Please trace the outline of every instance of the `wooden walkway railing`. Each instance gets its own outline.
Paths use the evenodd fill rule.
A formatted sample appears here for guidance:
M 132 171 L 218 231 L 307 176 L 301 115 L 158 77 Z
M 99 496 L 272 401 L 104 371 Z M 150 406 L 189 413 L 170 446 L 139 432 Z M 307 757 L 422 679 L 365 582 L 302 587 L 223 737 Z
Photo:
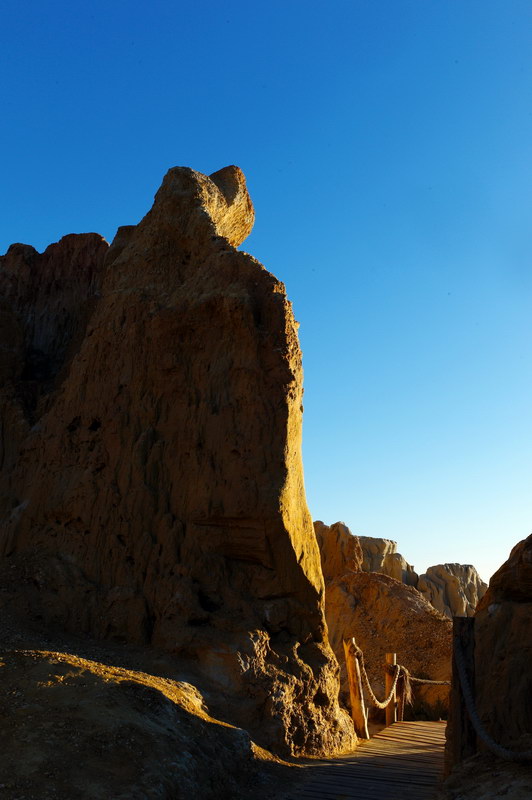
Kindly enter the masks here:
M 431 800 L 442 777 L 445 739 L 445 722 L 396 722 L 360 745 L 354 753 L 336 758 L 307 763 L 308 775 L 297 791 L 293 792 L 287 800 Z

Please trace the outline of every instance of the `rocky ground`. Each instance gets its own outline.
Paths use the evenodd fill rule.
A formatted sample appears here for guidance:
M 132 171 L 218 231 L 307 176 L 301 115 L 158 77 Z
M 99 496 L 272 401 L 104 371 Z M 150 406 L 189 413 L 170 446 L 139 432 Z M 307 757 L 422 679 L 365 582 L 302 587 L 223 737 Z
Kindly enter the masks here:
M 3 618 L 0 631 L 0 705 L 3 723 L 0 735 L 0 799 L 5 800 L 71 800 L 78 797 L 93 800 L 159 800 L 187 798 L 257 798 L 261 800 L 281 797 L 302 774 L 296 765 L 284 762 L 254 744 L 246 732 L 211 716 L 208 709 L 209 686 L 198 689 L 186 673 L 176 680 L 176 666 L 166 654 L 140 648 L 104 644 L 85 638 L 46 634 Z

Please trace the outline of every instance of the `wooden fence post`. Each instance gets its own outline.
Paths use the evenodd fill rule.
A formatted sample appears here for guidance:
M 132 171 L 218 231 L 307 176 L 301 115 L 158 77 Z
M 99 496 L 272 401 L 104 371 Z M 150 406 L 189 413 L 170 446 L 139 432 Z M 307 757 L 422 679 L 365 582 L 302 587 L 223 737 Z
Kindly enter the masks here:
M 405 696 L 406 692 L 405 679 L 403 672 L 398 679 L 397 688 L 397 721 L 404 721 Z
M 392 698 L 385 710 L 386 718 L 386 726 L 389 726 L 396 722 L 396 691 L 394 691 Z M 385 675 L 385 697 L 388 697 L 393 685 L 394 677 L 386 668 Z M 386 664 L 394 666 L 396 663 L 396 653 L 386 653 Z
M 445 776 L 449 774 L 453 767 L 477 752 L 477 737 L 467 712 L 461 688 L 459 675 L 454 655 L 455 643 L 459 644 L 464 659 L 468 681 L 474 699 L 475 689 L 475 663 L 474 659 L 475 639 L 474 617 L 453 617 L 453 647 L 452 680 L 449 709 L 449 717 L 446 734 L 445 767 Z
M 365 707 L 359 663 L 356 653 L 356 644 L 354 638 L 343 641 L 351 704 L 351 714 L 357 736 L 364 739 L 370 739 L 367 724 L 367 717 Z

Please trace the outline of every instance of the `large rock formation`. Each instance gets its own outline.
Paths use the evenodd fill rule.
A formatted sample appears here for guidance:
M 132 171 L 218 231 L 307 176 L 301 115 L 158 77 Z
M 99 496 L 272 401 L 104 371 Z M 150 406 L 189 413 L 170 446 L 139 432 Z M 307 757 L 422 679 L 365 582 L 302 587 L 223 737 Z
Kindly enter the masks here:
M 186 168 L 171 168 L 156 196 L 153 208 L 138 225 L 120 229 L 110 249 L 97 235 L 68 236 L 41 255 L 25 245 L 14 245 L 0 262 L 1 330 L 5 334 L 0 352 L 0 463 L 0 568 L 5 578 L 2 602 L 46 623 L 120 641 L 148 643 L 176 654 L 219 686 L 219 705 L 232 722 L 247 727 L 259 743 L 293 753 L 345 750 L 354 744 L 351 723 L 337 705 L 338 669 L 328 645 L 323 613 L 323 584 L 319 554 L 306 504 L 301 463 L 301 357 L 294 318 L 283 285 L 250 256 L 235 249 L 252 228 L 253 212 L 241 170 L 231 166 L 209 177 Z
M 516 753 L 532 752 L 532 534 L 514 547 L 508 559 L 492 577 L 487 591 L 478 606 L 474 624 L 475 678 L 474 693 L 476 709 L 485 730 L 496 743 Z M 519 800 L 529 798 L 532 792 L 532 761 L 518 763 L 502 759 L 488 749 L 482 739 L 477 737 L 478 754 L 455 766 L 440 795 L 444 800 L 486 800 L 498 797 L 510 797 Z M 452 719 L 446 735 L 450 744 L 456 734 Z
M 445 681 L 450 679 L 451 633 L 451 622 L 431 606 L 416 589 L 382 573 L 361 571 L 363 561 L 359 537 L 354 536 L 342 522 L 327 526 L 319 520 L 315 525 L 326 583 L 326 616 L 331 644 L 341 666 L 343 701 L 348 703 L 348 688 L 343 647 L 343 640 L 353 637 L 364 653 L 367 670 L 376 694 L 384 696 L 384 666 L 386 652 L 396 652 L 398 662 L 404 665 L 415 676 Z M 422 686 L 416 685 L 414 694 L 417 712 L 437 716 L 447 711 L 448 686 Z
M 498 742 L 515 750 L 532 749 L 532 534 L 514 547 L 509 558 L 494 575 L 475 615 L 475 650 L 476 702 L 480 717 L 493 738 Z

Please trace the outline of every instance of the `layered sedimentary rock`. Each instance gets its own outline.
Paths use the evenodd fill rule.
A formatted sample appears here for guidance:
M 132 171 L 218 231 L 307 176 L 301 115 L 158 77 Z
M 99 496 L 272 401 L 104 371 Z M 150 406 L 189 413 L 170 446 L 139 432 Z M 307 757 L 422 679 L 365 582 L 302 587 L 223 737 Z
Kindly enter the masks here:
M 121 228 L 110 248 L 95 234 L 66 238 L 40 256 L 31 248 L 16 244 L 0 262 L 1 327 L 7 332 L 0 355 L 1 389 L 0 567 L 14 579 L 4 587 L 3 602 L 47 623 L 121 641 L 151 644 L 177 654 L 218 684 L 220 704 L 230 721 L 248 728 L 260 744 L 291 752 L 331 752 L 353 746 L 352 724 L 337 705 L 338 669 L 327 642 L 319 554 L 306 504 L 300 455 L 302 375 L 296 324 L 282 284 L 250 256 L 234 249 L 252 229 L 253 213 L 242 172 L 233 166 L 208 177 L 184 167 L 168 171 L 151 210 L 138 225 Z
M 342 699 L 348 703 L 348 689 L 342 640 L 353 637 L 364 653 L 368 673 L 375 691 L 384 697 L 384 665 L 386 652 L 396 652 L 398 663 L 402 664 L 415 676 L 439 680 L 450 680 L 451 622 L 431 606 L 416 589 L 382 573 L 361 571 L 360 537 L 353 536 L 343 522 L 328 526 L 316 521 L 315 526 L 322 557 L 322 564 L 326 582 L 326 616 L 331 644 L 341 666 L 342 684 Z M 446 711 L 449 689 L 444 686 L 415 687 L 416 711 L 438 716 Z
M 446 563 L 446 564 L 429 567 L 426 573 L 419 576 L 416 587 L 436 609 L 450 617 L 457 616 L 473 616 L 478 603 L 485 593 L 488 585 L 483 582 L 475 568 L 471 565 L 463 565 L 455 563 Z

